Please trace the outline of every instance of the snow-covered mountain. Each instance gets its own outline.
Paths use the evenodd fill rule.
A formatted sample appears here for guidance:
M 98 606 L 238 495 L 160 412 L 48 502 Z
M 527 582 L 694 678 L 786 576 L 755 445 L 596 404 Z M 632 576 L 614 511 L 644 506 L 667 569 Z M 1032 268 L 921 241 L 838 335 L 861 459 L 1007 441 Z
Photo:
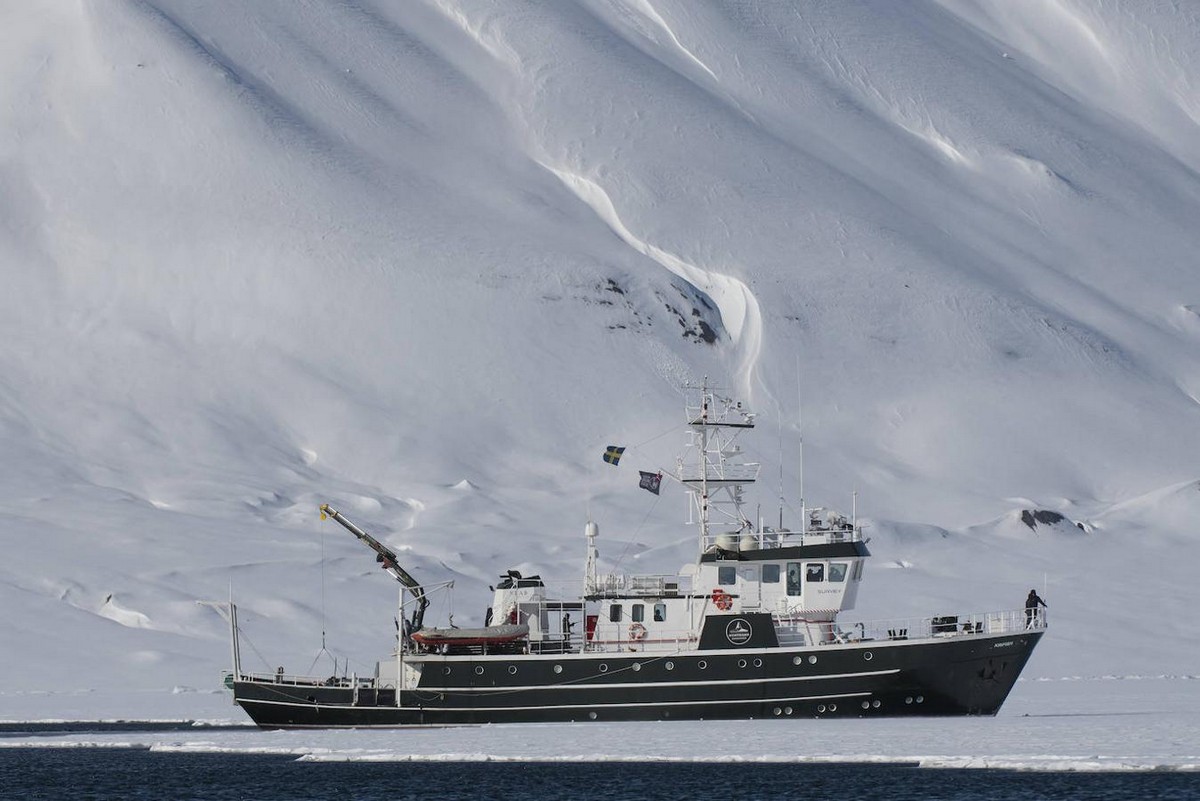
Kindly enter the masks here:
M 1053 625 L 1027 676 L 1194 672 L 1200 494 L 1200 9 L 1187 3 L 1065 0 L 762 3 L 629 0 L 529 3 L 458 0 L 214 3 L 130 2 L 13 4 L 0 10 L 0 267 L 6 293 L 0 324 L 0 600 L 5 692 L 214 687 L 228 661 L 225 625 L 210 602 L 237 595 L 255 666 L 308 667 L 323 645 L 362 672 L 390 646 L 395 587 L 357 543 L 315 513 L 327 500 L 404 553 L 413 572 L 430 581 L 456 580 L 456 623 L 480 619 L 493 575 L 508 566 L 571 579 L 582 571 L 584 521 L 597 520 L 607 569 L 672 571 L 693 555 L 683 493 L 668 484 L 660 500 L 636 488 L 636 470 L 671 466 L 682 440 L 680 383 L 708 375 L 759 410 L 764 517 L 777 515 L 780 471 L 794 521 L 802 400 L 807 499 L 869 517 L 875 560 L 859 600 L 863 616 L 1017 607 L 1030 586 L 1045 587 Z M 616 470 L 599 459 L 612 443 L 631 446 Z

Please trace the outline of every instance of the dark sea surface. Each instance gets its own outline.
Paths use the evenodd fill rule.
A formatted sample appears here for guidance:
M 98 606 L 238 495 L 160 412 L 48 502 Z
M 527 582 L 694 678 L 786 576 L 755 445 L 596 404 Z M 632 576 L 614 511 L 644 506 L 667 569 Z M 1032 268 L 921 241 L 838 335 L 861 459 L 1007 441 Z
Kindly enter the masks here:
M 293 756 L 156 752 L 141 748 L 15 748 L 0 748 L 0 799 L 62 799 L 231 800 L 350 799 L 396 801 L 403 799 L 604 799 L 608 801 L 649 801 L 683 799 L 839 799 L 845 801 L 903 801 L 907 799 L 958 801 L 990 801 L 994 799 L 1052 799 L 1193 801 L 1200 798 L 1200 772 L 1066 773 L 954 769 L 922 769 L 911 765 L 863 764 L 546 763 L 328 762 L 297 761 Z

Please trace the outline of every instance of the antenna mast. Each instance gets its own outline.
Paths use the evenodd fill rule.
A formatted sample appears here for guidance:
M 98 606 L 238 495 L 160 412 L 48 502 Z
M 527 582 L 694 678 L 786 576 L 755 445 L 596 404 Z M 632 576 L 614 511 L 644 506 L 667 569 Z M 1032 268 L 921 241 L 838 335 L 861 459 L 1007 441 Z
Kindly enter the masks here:
M 782 411 L 777 403 L 777 423 L 779 458 L 779 530 L 783 531 L 784 525 L 784 518 L 783 520 L 785 502 L 784 493 L 784 453 L 782 431 Z
M 801 512 L 801 536 L 807 533 L 807 512 L 805 504 L 804 479 L 804 447 L 802 401 L 802 393 L 800 377 L 800 367 L 798 355 L 796 360 L 797 378 L 798 417 L 799 447 L 799 489 Z

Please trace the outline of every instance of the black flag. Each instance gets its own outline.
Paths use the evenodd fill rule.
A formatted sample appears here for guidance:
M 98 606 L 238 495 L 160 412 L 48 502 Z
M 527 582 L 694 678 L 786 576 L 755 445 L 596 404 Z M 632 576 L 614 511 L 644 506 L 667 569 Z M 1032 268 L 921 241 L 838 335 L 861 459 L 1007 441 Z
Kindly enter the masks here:
M 647 490 L 659 496 L 662 475 L 661 473 L 652 473 L 639 471 L 640 478 L 639 487 Z

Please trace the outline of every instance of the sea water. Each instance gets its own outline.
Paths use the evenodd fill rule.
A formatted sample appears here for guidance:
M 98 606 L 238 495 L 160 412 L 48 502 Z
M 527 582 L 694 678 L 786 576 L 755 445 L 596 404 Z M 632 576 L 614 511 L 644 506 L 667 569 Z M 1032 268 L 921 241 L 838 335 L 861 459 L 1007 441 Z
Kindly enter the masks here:
M 722 764 L 646 762 L 521 762 L 407 763 L 306 761 L 283 755 L 156 752 L 145 748 L 17 748 L 0 748 L 0 797 L 16 799 L 111 799 L 159 801 L 171 799 L 203 801 L 333 799 L 396 801 L 403 799 L 569 799 L 602 798 L 608 801 L 648 801 L 684 799 L 811 799 L 990 801 L 994 799 L 1078 799 L 1086 801 L 1123 801 L 1140 798 L 1179 801 L 1200 800 L 1200 774 L 1185 772 L 1033 772 L 1006 770 L 925 769 L 906 764 Z
M 596 722 L 386 730 L 260 731 L 227 701 L 200 721 L 158 719 L 73 722 L 54 704 L 22 705 L 0 690 L 0 799 L 302 799 L 507 798 L 698 799 L 985 799 L 1200 799 L 1200 677 L 1162 676 L 1023 682 L 997 718 L 788 719 L 634 723 Z

